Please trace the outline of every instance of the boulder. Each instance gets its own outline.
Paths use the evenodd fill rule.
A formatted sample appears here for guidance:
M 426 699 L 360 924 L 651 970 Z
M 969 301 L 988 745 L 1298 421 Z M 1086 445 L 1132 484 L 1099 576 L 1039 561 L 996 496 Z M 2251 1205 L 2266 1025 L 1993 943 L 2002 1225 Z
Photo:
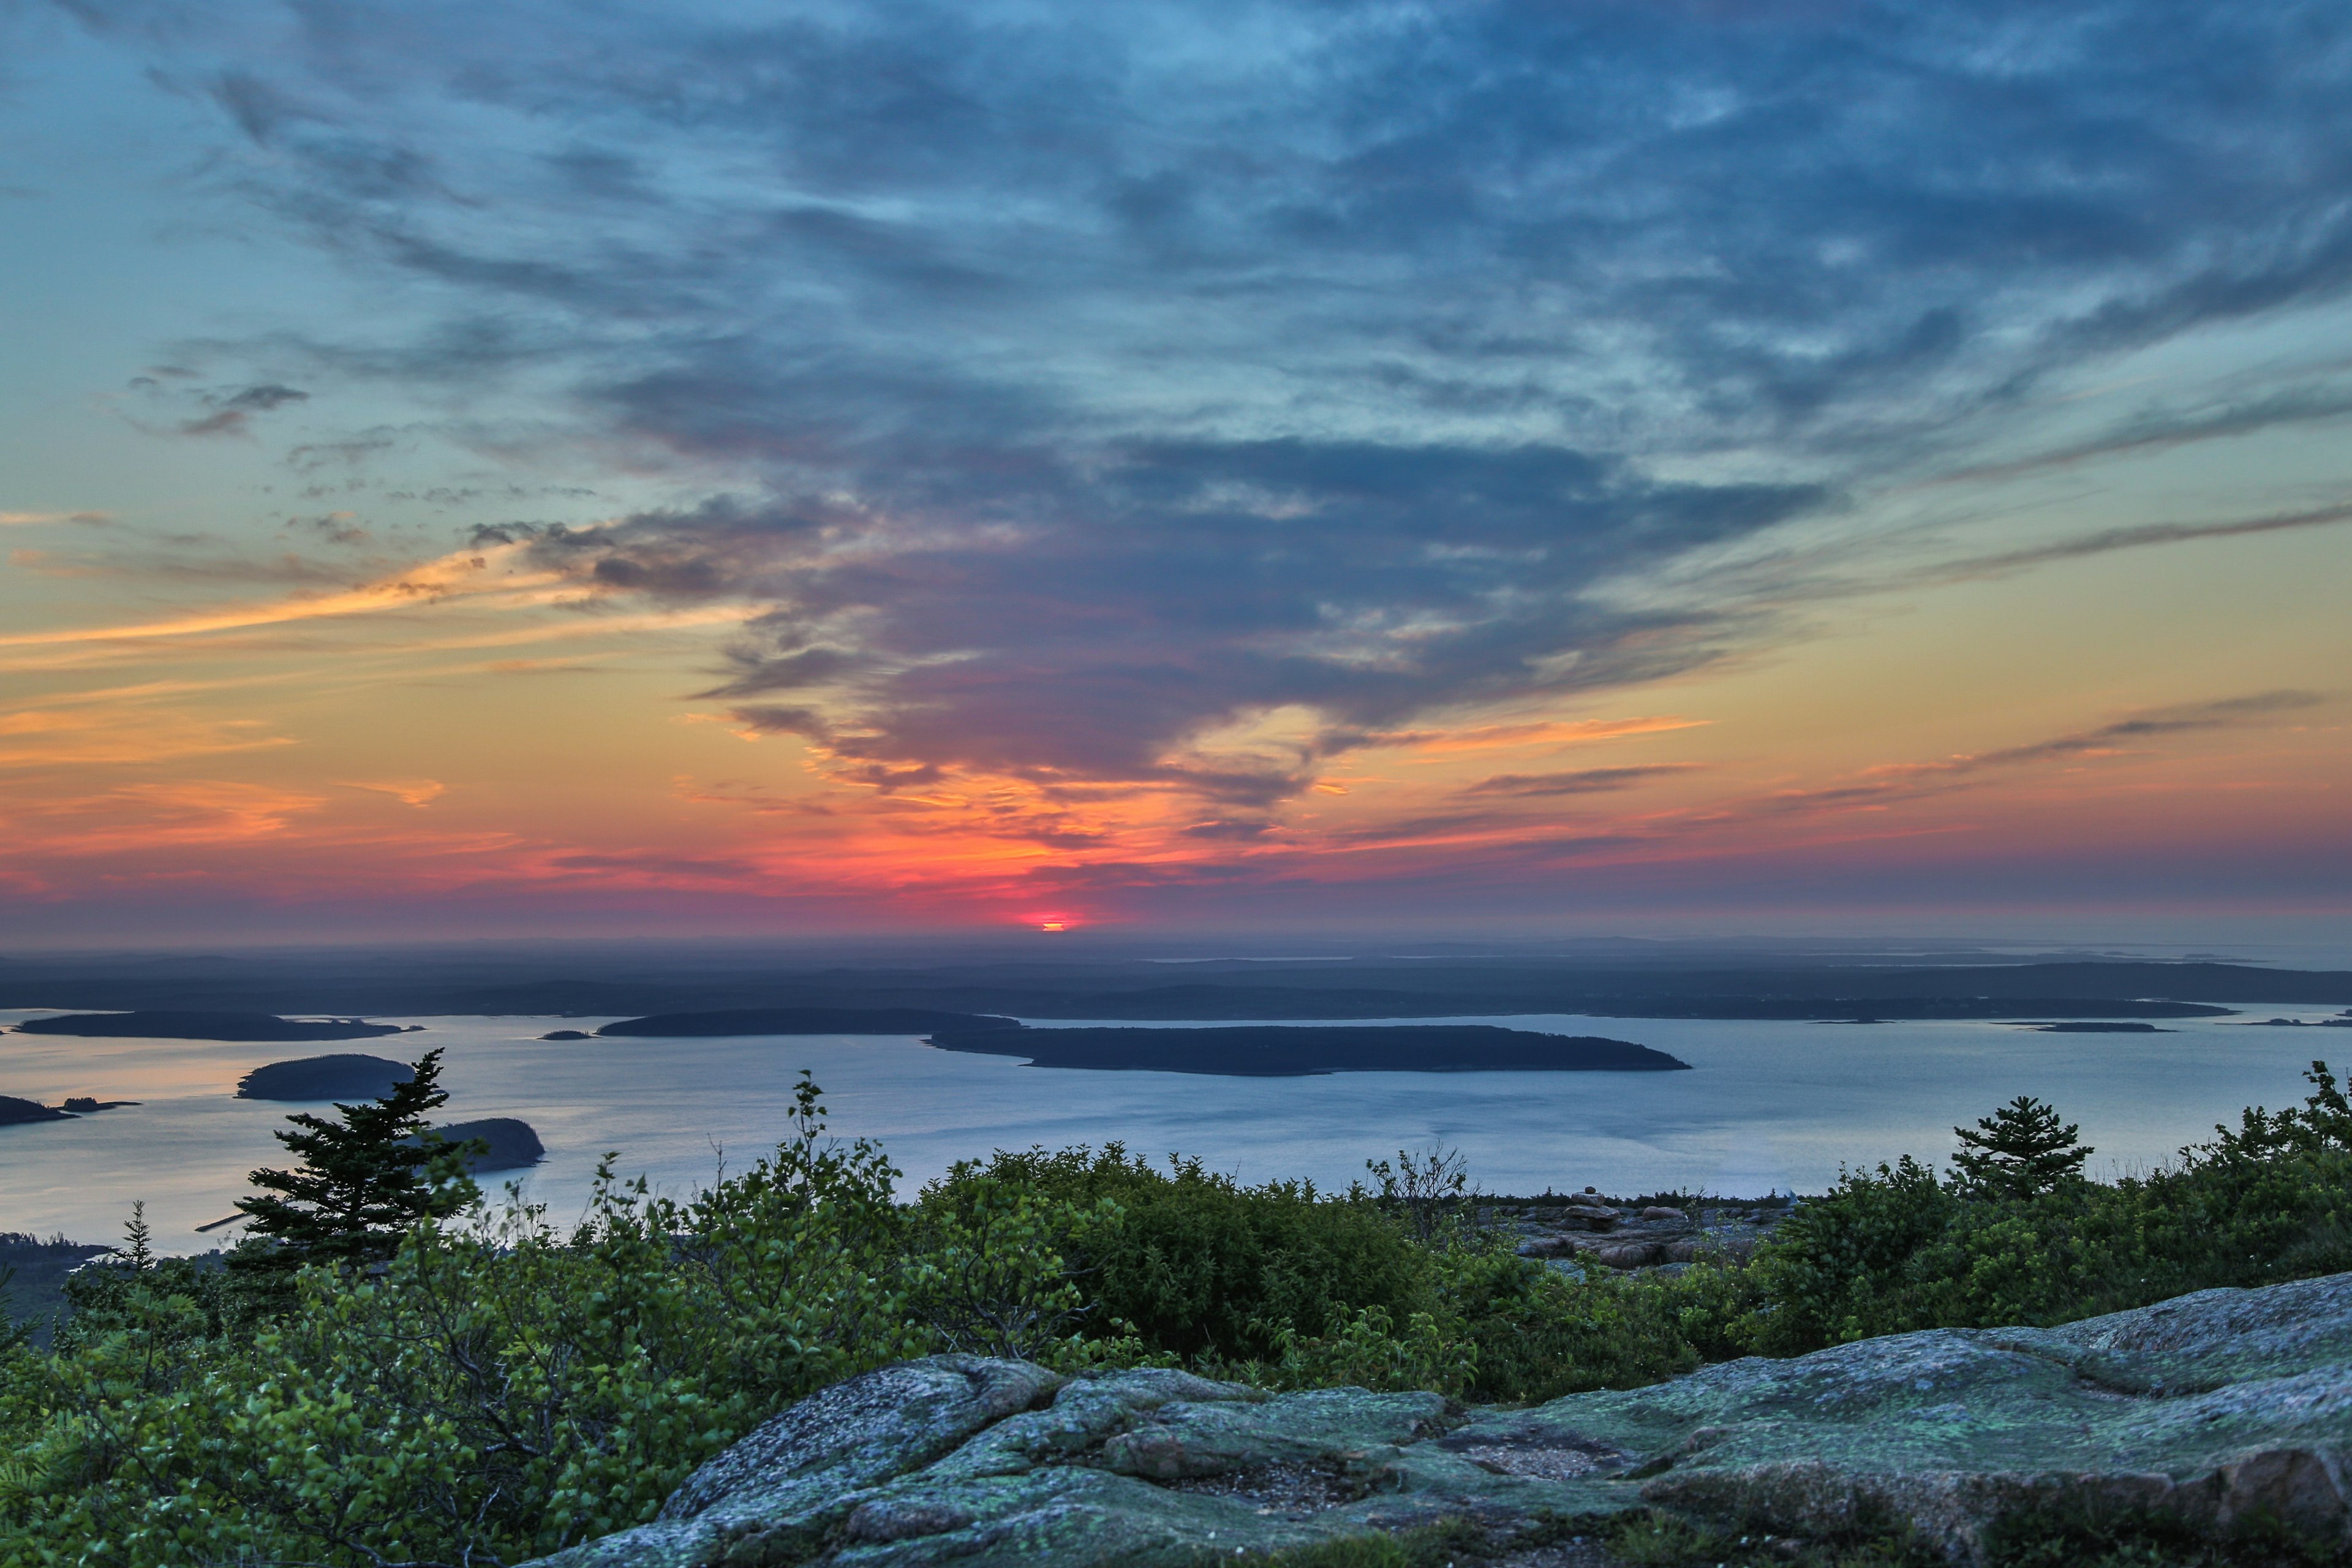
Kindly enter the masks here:
M 1029 1363 L 950 1355 L 887 1368 L 828 1389 L 782 1413 L 688 1479 L 655 1522 L 544 1560 L 543 1568 L 718 1568 L 718 1564 L 826 1564 L 830 1568 L 1153 1567 L 1466 1519 L 1500 1548 L 1549 1520 L 1654 1507 L 1796 1537 L 1908 1523 L 1958 1563 L 1976 1558 L 1990 1527 L 2017 1510 L 2100 1503 L 2155 1510 L 2216 1531 L 2254 1514 L 2284 1521 L 2340 1549 L 2352 1534 L 2352 1274 L 2254 1290 L 2214 1290 L 2061 1328 L 1927 1331 L 1866 1341 L 1787 1361 L 1738 1360 L 1645 1389 L 1580 1394 L 1529 1409 L 1461 1410 L 1437 1395 L 1339 1389 L 1278 1394 L 1153 1368 L 1066 1379 Z
M 1669 1260 L 1669 1247 L 1665 1243 L 1633 1240 L 1590 1247 L 1581 1249 L 1580 1256 L 1612 1268 L 1635 1268 L 1654 1266 Z

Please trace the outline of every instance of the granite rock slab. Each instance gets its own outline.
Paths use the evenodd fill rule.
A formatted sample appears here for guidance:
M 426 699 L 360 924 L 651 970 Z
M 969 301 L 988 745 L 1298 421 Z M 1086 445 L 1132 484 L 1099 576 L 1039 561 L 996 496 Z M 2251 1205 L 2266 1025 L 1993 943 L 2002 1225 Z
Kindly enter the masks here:
M 545 1560 L 546 1568 L 912 1568 L 930 1564 L 1168 1568 L 1452 1518 L 1475 1521 L 1501 1540 L 1549 1521 L 1655 1508 L 1782 1534 L 1813 1536 L 1909 1525 L 1958 1563 L 1977 1558 L 1989 1529 L 2016 1510 L 2088 1504 L 2156 1510 L 2214 1530 L 2261 1513 L 2336 1544 L 2352 1544 L 2352 1274 L 2254 1290 L 2219 1289 L 2054 1329 L 1935 1331 L 1868 1340 L 1789 1360 L 1741 1359 L 1643 1389 L 1581 1394 L 1528 1409 L 1462 1408 L 1435 1394 L 1339 1389 L 1279 1394 L 1150 1368 L 1066 1379 L 1026 1363 L 945 1356 L 868 1373 L 796 1404 L 688 1479 L 654 1522 Z

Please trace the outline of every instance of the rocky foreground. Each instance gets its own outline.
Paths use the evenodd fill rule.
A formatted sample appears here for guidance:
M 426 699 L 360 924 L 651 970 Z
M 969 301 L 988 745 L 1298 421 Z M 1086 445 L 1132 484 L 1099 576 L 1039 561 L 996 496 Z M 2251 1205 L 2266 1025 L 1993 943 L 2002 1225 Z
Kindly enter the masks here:
M 1546 1521 L 1654 1507 L 1796 1537 L 1908 1523 L 1960 1563 L 1973 1558 L 1988 1527 L 2016 1510 L 2088 1502 L 2165 1511 L 2217 1530 L 2260 1512 L 2339 1544 L 2352 1537 L 2352 1274 L 2254 1290 L 2215 1289 L 2053 1330 L 1934 1331 L 1866 1341 L 1787 1361 L 1742 1359 L 1644 1390 L 1583 1394 L 1528 1409 L 1465 1409 L 1433 1394 L 1331 1390 L 1275 1395 L 1162 1369 L 1066 1378 L 1026 1363 L 949 1355 L 884 1369 L 829 1388 L 785 1411 L 695 1473 L 656 1521 L 545 1560 L 542 1568 L 674 1568 L 802 1564 L 1066 1568 L 1185 1564 L 1448 1519 L 1474 1520 L 1501 1543 Z M 1567 1561 L 1551 1547 L 1519 1563 Z

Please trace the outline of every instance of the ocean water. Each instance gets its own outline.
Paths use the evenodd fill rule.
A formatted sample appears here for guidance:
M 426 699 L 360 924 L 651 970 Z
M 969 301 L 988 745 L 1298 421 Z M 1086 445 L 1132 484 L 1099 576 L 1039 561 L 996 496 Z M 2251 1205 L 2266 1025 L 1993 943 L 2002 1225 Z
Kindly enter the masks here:
M 2094 1174 L 2150 1167 L 2254 1102 L 2275 1107 L 2302 1100 L 2304 1068 L 2332 1054 L 2352 1068 L 2352 1031 L 2248 1026 L 2244 1018 L 2328 1016 L 2335 1009 L 2278 1005 L 2224 1020 L 2180 1020 L 2156 1035 L 2048 1035 L 1979 1021 L 1849 1025 L 1534 1016 L 1448 1020 L 1633 1039 L 1688 1060 L 1696 1070 L 1672 1073 L 1367 1073 L 1276 1079 L 1031 1068 L 1014 1058 L 940 1052 L 910 1037 L 543 1041 L 537 1035 L 604 1020 L 423 1016 L 426 1032 L 373 1041 L 292 1046 L 0 1035 L 0 1092 L 55 1103 L 69 1094 L 142 1102 L 73 1121 L 0 1128 L 0 1229 L 108 1241 L 140 1199 L 164 1250 L 198 1251 L 235 1234 L 194 1228 L 232 1214 L 253 1167 L 285 1163 L 271 1132 L 296 1106 L 232 1098 L 239 1076 L 268 1061 L 341 1050 L 409 1058 L 434 1045 L 445 1048 L 449 1119 L 520 1116 L 535 1126 L 550 1152 L 519 1184 L 559 1222 L 581 1213 L 600 1155 L 681 1195 L 773 1145 L 803 1068 L 824 1089 L 835 1134 L 881 1141 L 911 1191 L 955 1161 L 997 1149 L 1119 1141 L 1152 1157 L 1181 1150 L 1250 1181 L 1289 1175 L 1342 1187 L 1372 1158 L 1435 1142 L 1462 1149 L 1486 1192 L 1693 1190 L 1743 1195 L 1824 1187 L 1843 1163 L 1949 1155 L 1952 1128 L 2022 1092 L 2053 1100 L 2095 1148 Z M 37 1015 L 0 1011 L 0 1024 Z

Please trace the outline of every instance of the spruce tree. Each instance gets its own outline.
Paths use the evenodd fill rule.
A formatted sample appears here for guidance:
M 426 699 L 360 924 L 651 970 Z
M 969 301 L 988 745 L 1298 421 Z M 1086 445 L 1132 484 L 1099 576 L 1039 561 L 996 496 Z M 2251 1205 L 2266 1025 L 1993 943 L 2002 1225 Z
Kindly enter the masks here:
M 1953 1160 L 1964 1187 L 1977 1196 L 2025 1200 L 2043 1195 L 2081 1178 L 2082 1166 L 2094 1149 L 2078 1142 L 2078 1124 L 2061 1125 L 2054 1106 L 2022 1094 L 1979 1121 L 1976 1130 L 1954 1128 L 1962 1146 Z
M 431 1127 L 428 1117 L 449 1099 L 437 1081 L 441 1052 L 435 1048 L 413 1065 L 411 1077 L 372 1102 L 336 1105 L 337 1121 L 303 1112 L 287 1118 L 292 1128 L 273 1134 L 303 1163 L 296 1171 L 255 1170 L 248 1179 L 264 1193 L 239 1200 L 236 1206 L 251 1216 L 247 1243 L 231 1259 L 238 1267 L 285 1269 L 310 1262 L 362 1266 L 390 1258 L 404 1232 L 421 1220 L 454 1213 L 476 1200 L 479 1191 L 465 1172 L 466 1156 L 488 1147 L 478 1142 L 448 1145 Z
M 143 1216 L 144 1204 L 142 1200 L 134 1202 L 131 1216 L 126 1227 L 124 1246 L 117 1249 L 116 1256 L 126 1266 L 135 1272 L 144 1272 L 153 1268 L 155 1259 L 152 1248 L 152 1231 Z

